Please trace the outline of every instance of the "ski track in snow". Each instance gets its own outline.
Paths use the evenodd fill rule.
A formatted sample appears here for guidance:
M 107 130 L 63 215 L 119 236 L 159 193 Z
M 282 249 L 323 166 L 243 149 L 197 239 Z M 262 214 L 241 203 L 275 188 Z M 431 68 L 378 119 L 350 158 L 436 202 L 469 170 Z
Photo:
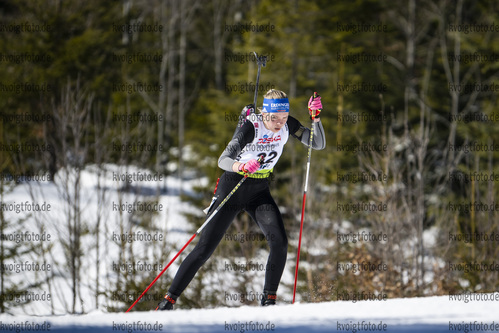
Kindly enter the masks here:
M 22 315 L 18 316 L 0 315 L 0 328 L 4 331 L 11 331 L 4 325 L 24 323 L 50 324 L 50 331 L 59 332 L 176 332 L 348 332 L 455 332 L 497 332 L 499 328 L 499 301 L 464 301 L 450 300 L 448 296 L 433 297 L 397 299 L 382 301 L 362 301 L 358 302 L 344 301 L 305 304 L 301 303 L 282 305 L 271 307 L 244 306 L 236 308 L 226 308 L 179 310 L 160 312 L 105 313 L 96 311 L 83 315 L 43 316 L 37 317 Z M 485 324 L 490 326 L 485 330 Z M 146 329 L 153 324 L 152 329 Z

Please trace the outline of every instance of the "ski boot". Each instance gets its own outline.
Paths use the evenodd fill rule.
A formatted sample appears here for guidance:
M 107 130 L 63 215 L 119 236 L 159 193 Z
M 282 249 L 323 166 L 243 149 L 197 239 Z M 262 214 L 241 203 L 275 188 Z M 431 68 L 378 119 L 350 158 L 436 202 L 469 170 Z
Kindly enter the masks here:
M 169 292 L 168 292 L 162 301 L 158 303 L 156 310 L 173 310 L 173 306 L 176 302 L 176 299 L 179 297 L 176 295 L 172 294 Z
M 261 300 L 261 304 L 262 306 L 275 305 L 276 303 L 276 292 L 272 292 L 265 290 L 264 290 L 262 299 Z

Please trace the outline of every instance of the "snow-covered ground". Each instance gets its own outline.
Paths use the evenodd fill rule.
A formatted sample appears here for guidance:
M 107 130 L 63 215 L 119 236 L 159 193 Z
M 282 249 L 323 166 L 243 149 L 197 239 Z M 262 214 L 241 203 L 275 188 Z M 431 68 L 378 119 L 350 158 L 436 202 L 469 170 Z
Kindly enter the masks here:
M 81 245 L 81 279 L 75 313 L 83 313 L 96 309 L 96 281 L 100 279 L 99 294 L 99 309 L 120 304 L 103 293 L 116 283 L 118 269 L 122 275 L 132 262 L 153 267 L 149 270 L 158 274 L 167 260 L 193 235 L 192 227 L 183 213 L 202 214 L 200 210 L 181 200 L 179 196 L 180 185 L 184 193 L 195 195 L 192 188 L 203 184 L 207 179 L 184 180 L 182 185 L 176 177 L 164 177 L 163 181 L 131 181 L 129 190 L 123 189 L 127 182 L 115 175 L 149 175 L 150 171 L 129 166 L 105 165 L 101 170 L 102 176 L 98 179 L 96 166 L 87 166 L 80 174 L 80 206 L 82 226 Z M 5 241 L 6 250 L 17 246 L 19 254 L 5 261 L 8 278 L 4 285 L 7 290 L 13 283 L 18 283 L 19 288 L 26 288 L 28 292 L 17 292 L 7 300 L 14 301 L 15 306 L 7 306 L 7 312 L 13 314 L 45 315 L 52 314 L 61 315 L 71 312 L 72 302 L 72 282 L 65 249 L 63 243 L 67 244 L 71 236 L 67 222 L 72 214 L 75 175 L 73 169 L 66 173 L 62 169 L 56 174 L 54 183 L 48 181 L 21 183 L 5 193 L 2 203 L 10 205 L 29 202 L 50 204 L 50 210 L 35 212 L 4 210 L 4 215 L 9 224 L 2 234 L 10 237 L 28 234 L 33 237 L 19 241 Z M 112 207 L 119 203 L 147 202 L 157 200 L 157 205 L 162 205 L 151 218 L 151 226 L 147 229 L 140 225 L 141 216 L 117 211 Z M 155 237 L 159 239 L 126 242 L 127 253 L 123 254 L 121 237 L 133 236 Z M 165 276 L 175 272 L 181 260 L 177 260 Z M 41 298 L 23 305 L 23 301 L 27 296 Z M 32 239 L 44 235 L 51 238 L 40 242 Z M 45 256 L 39 248 L 35 251 L 30 247 L 44 245 Z M 44 281 L 45 275 L 52 276 L 49 285 Z M 97 234 L 99 235 L 100 249 L 96 250 Z M 97 229 L 96 221 L 98 217 L 102 221 Z M 161 190 L 165 184 L 167 191 Z M 65 186 L 67 180 L 70 186 Z
M 58 332 L 68 331 L 89 332 L 217 332 L 322 332 L 427 332 L 497 332 L 499 328 L 499 293 L 486 295 L 495 299 L 490 301 L 457 299 L 452 299 L 448 296 L 402 299 L 391 299 L 384 301 L 339 301 L 335 302 L 302 304 L 298 303 L 271 307 L 255 307 L 223 308 L 192 310 L 176 310 L 169 312 L 146 312 L 112 313 L 93 312 L 85 315 L 44 316 L 40 317 L 0 315 L 0 330 L 16 332 L 15 328 L 24 325 L 24 332 L 29 331 L 29 327 Z
M 32 200 L 39 203 L 46 202 L 51 204 L 52 210 L 34 215 L 12 212 L 4 212 L 10 223 L 4 233 L 12 235 L 27 231 L 52 235 L 52 239 L 42 244 L 47 245 L 45 257 L 41 258 L 37 251 L 29 250 L 29 246 L 39 243 L 25 241 L 20 243 L 20 249 L 28 251 L 8 260 L 8 264 L 28 261 L 51 264 L 53 276 L 48 284 L 44 282 L 44 272 L 23 271 L 17 272 L 11 271 L 6 286 L 15 281 L 35 294 L 51 294 L 51 301 L 37 301 L 7 309 L 8 314 L 0 314 L 0 332 L 64 331 L 155 332 L 313 332 L 448 332 L 499 332 L 499 293 L 489 295 L 489 300 L 470 299 L 473 295 L 455 298 L 447 296 L 405 299 L 390 299 L 383 301 L 342 301 L 322 303 L 303 303 L 289 304 L 290 294 L 285 287 L 279 294 L 279 305 L 274 307 L 241 306 L 235 301 L 232 307 L 219 306 L 213 309 L 176 310 L 172 312 L 138 312 L 125 313 L 107 312 L 108 306 L 120 304 L 99 293 L 98 307 L 95 300 L 96 288 L 109 290 L 117 280 L 114 265 L 132 260 L 126 257 L 120 261 L 121 243 L 113 238 L 115 233 L 140 232 L 164 234 L 164 240 L 157 242 L 135 242 L 126 246 L 138 258 L 161 258 L 162 262 L 171 257 L 192 235 L 193 229 L 182 212 L 202 215 L 201 210 L 181 201 L 178 194 L 180 185 L 176 177 L 166 177 L 166 191 L 159 190 L 161 183 L 146 181 L 133 181 L 133 187 L 139 192 L 121 190 L 126 181 L 114 179 L 113 174 L 148 173 L 148 171 L 130 167 L 126 169 L 113 165 L 105 165 L 106 173 L 99 179 L 95 167 L 90 166 L 81 172 L 81 212 L 89 232 L 82 236 L 82 248 L 85 252 L 81 268 L 83 273 L 75 311 L 84 315 L 67 315 L 71 310 L 71 284 L 63 249 L 59 242 L 68 239 L 67 228 L 68 207 L 64 199 L 73 193 L 71 189 L 44 182 L 18 185 L 3 198 L 4 203 L 16 203 Z M 146 231 L 132 219 L 120 219 L 120 213 L 110 208 L 116 202 L 156 199 L 165 208 L 152 217 L 153 230 Z M 224 281 L 216 280 L 211 285 L 219 290 L 235 284 L 238 274 L 224 274 Z M 194 196 L 193 187 L 206 183 L 207 179 L 193 179 L 183 182 L 182 190 Z M 294 278 L 288 269 L 283 276 L 283 281 L 290 284 Z M 174 274 L 180 259 L 163 276 Z M 100 235 L 101 249 L 96 251 L 96 233 Z M 99 197 L 99 189 L 105 189 L 105 203 Z M 94 222 L 99 215 L 103 224 L 98 228 Z M 263 273 L 256 280 L 255 285 L 263 281 Z M 56 179 L 56 184 L 64 184 L 64 179 Z M 160 252 L 164 248 L 171 249 L 171 253 Z M 14 246 L 14 242 L 8 240 L 5 245 Z M 94 287 L 97 280 L 101 280 L 100 287 Z M 488 294 L 477 295 L 484 298 Z M 261 260 L 266 259 L 263 252 Z

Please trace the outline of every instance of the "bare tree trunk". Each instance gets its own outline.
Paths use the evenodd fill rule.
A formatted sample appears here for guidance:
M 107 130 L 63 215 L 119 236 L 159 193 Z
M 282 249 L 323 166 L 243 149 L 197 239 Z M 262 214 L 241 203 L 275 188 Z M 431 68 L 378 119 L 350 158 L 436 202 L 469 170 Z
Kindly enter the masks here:
M 80 292 L 81 282 L 81 259 L 83 252 L 81 245 L 81 232 L 84 226 L 81 217 L 81 174 L 88 152 L 88 143 L 84 138 L 89 125 L 89 115 L 93 101 L 93 95 L 85 92 L 80 86 L 78 79 L 74 90 L 69 81 L 62 93 L 61 103 L 53 106 L 53 115 L 59 131 L 56 135 L 55 148 L 62 164 L 61 175 L 61 183 L 56 185 L 66 205 L 66 229 L 68 233 L 66 246 L 68 263 L 71 279 L 72 300 L 71 313 L 77 313 L 77 303 L 81 303 L 81 310 L 84 311 Z
M 176 51 L 171 46 L 168 50 L 168 70 L 167 91 L 166 114 L 165 120 L 166 120 L 165 136 L 168 142 L 167 147 L 170 147 L 172 134 L 173 130 L 173 116 L 175 97 L 176 93 L 175 92 L 174 85 L 176 78 L 176 64 L 175 60 L 176 56 Z M 175 40 L 175 35 L 177 31 L 176 24 L 177 16 L 172 13 L 177 13 L 178 4 L 178 0 L 171 0 L 170 3 L 170 10 L 172 14 L 169 18 L 168 39 L 168 46 L 176 45 Z
M 425 267 L 424 252 L 424 240 L 423 235 L 425 212 L 425 198 L 424 185 L 426 177 L 426 172 L 425 163 L 430 136 L 430 127 L 431 125 L 430 112 L 428 111 L 426 98 L 429 88 L 429 84 L 434 56 L 434 50 L 436 46 L 437 39 L 433 39 L 430 43 L 427 49 L 428 50 L 425 69 L 419 96 L 420 118 L 420 126 L 418 134 L 418 141 L 419 143 L 417 147 L 418 165 L 418 175 L 419 177 L 417 193 L 417 201 L 418 245 L 419 243 L 418 255 L 421 259 L 420 266 L 421 280 L 424 284 Z
M 446 28 L 445 15 L 442 14 L 439 22 L 440 28 L 440 44 L 442 56 L 441 57 L 446 75 L 449 85 L 449 93 L 451 97 L 451 107 L 450 112 L 452 119 L 458 114 L 459 100 L 459 92 L 456 88 L 460 83 L 460 63 L 456 60 L 453 65 L 452 72 L 451 70 L 448 58 L 446 32 Z M 457 122 L 451 121 L 449 126 L 448 147 L 455 144 L 456 131 L 457 127 Z M 445 149 L 443 154 L 447 154 L 447 169 L 451 171 L 454 170 L 452 166 L 455 160 L 455 155 L 453 149 Z M 463 4 L 463 0 L 458 0 L 456 6 L 456 12 L 454 24 L 459 25 L 461 21 L 462 8 Z M 454 33 L 454 56 L 460 56 L 460 33 Z M 447 1 L 443 1 L 440 7 L 442 11 L 446 7 Z
M 160 65 L 159 78 L 159 84 L 164 88 L 160 90 L 159 95 L 157 109 L 158 115 L 162 115 L 162 119 L 158 121 L 157 137 L 160 144 L 165 138 L 165 123 L 167 116 L 165 112 L 166 96 L 166 74 L 169 59 L 168 54 L 169 41 L 168 38 L 167 29 L 165 29 L 161 34 L 161 44 L 162 60 Z M 167 27 L 168 17 L 168 12 L 166 6 L 166 2 L 162 1 L 160 5 L 160 19 L 163 25 Z M 164 168 L 161 167 L 163 157 L 159 149 L 156 151 L 156 172 L 164 172 Z
M 291 41 L 292 46 L 291 61 L 291 69 L 289 87 L 289 94 L 288 94 L 290 98 L 296 98 L 297 89 L 298 61 L 298 41 L 293 37 Z M 297 10 L 298 4 L 296 0 L 294 0 L 292 4 L 290 4 L 290 9 L 293 13 L 293 15 L 297 15 Z
M 223 54 L 225 43 L 224 33 L 222 29 L 222 24 L 224 16 L 224 7 L 227 5 L 225 1 L 217 0 L 213 0 L 213 14 L 214 18 L 213 31 L 214 53 L 215 84 L 216 90 L 223 90 Z
M 106 148 L 105 142 L 108 137 L 108 132 L 111 115 L 111 108 L 108 109 L 105 120 L 104 122 L 100 116 L 100 108 L 96 108 L 94 113 L 95 124 L 94 122 L 95 130 L 94 142 L 95 148 L 95 160 L 97 176 L 97 186 L 96 190 L 97 194 L 97 203 L 96 218 L 95 235 L 96 239 L 95 252 L 95 266 L 96 270 L 95 283 L 95 308 L 99 309 L 99 298 L 101 286 L 100 279 L 100 266 L 101 246 L 100 242 L 101 228 L 102 221 L 108 220 L 104 216 L 107 189 L 102 183 L 102 179 L 106 177 L 106 169 L 103 170 L 103 164 L 108 154 L 108 150 Z
M 186 4 L 187 0 L 180 1 L 180 39 L 179 62 L 179 89 L 178 112 L 178 176 L 180 184 L 179 185 L 179 195 L 182 196 L 184 160 L 183 162 L 184 132 L 184 124 L 186 108 L 185 107 L 185 91 L 186 69 L 186 43 L 187 45 L 186 36 L 190 17 L 187 17 L 186 8 Z
M 341 144 L 342 142 L 342 118 L 344 106 L 343 93 L 343 91 L 339 91 L 338 94 L 338 102 L 337 109 L 338 115 L 337 120 L 338 118 L 337 127 L 337 144 Z M 340 62 L 339 66 L 338 75 L 338 84 L 343 85 L 344 77 L 345 64 L 344 62 Z M 345 54 L 345 43 L 341 43 L 341 54 Z
M 407 24 L 405 28 L 406 46 L 406 58 L 405 62 L 406 70 L 406 77 L 404 97 L 404 136 L 406 141 L 411 141 L 411 136 L 409 132 L 409 113 L 410 103 L 413 98 L 414 92 L 413 74 L 414 70 L 415 46 L 415 24 L 416 8 L 415 0 L 408 0 L 408 13 Z M 408 189 L 406 192 L 408 205 L 409 209 L 418 208 L 417 203 L 414 203 L 414 193 L 412 175 L 414 168 L 415 161 L 411 161 L 412 150 L 408 149 L 405 158 L 407 169 L 406 180 Z M 420 286 L 420 271 L 421 269 L 418 258 L 418 251 L 415 251 L 414 259 L 416 270 L 416 288 L 419 293 Z M 420 239 L 419 235 L 418 212 L 417 210 L 412 218 L 416 225 L 418 244 Z M 418 184 L 414 184 L 417 190 Z
M 227 43 L 227 39 L 231 35 L 222 28 L 227 19 L 231 19 L 234 15 L 236 6 L 233 0 L 212 0 L 213 12 L 213 43 L 214 53 L 215 87 L 218 90 L 223 90 L 224 88 L 223 66 L 224 60 L 224 51 Z M 193 7 L 197 6 L 199 2 L 196 1 Z

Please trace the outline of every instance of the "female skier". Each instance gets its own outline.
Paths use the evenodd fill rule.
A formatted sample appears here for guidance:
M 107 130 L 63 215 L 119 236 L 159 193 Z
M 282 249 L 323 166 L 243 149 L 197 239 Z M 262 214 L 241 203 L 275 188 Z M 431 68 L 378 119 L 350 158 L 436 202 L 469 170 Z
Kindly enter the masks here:
M 261 114 L 250 113 L 244 121 L 240 122 L 231 140 L 219 158 L 218 166 L 225 171 L 220 178 L 208 215 L 217 207 L 246 174 L 248 177 L 202 232 L 199 242 L 181 264 L 165 297 L 155 310 L 173 310 L 173 305 L 201 267 L 213 253 L 237 214 L 242 210 L 246 211 L 258 225 L 264 234 L 270 248 L 266 269 L 265 282 L 261 304 L 263 306 L 276 304 L 276 294 L 286 262 L 288 242 L 282 218 L 278 208 L 269 191 L 268 177 L 276 164 L 290 135 L 308 146 L 310 130 L 289 114 L 289 100 L 284 92 L 272 89 L 265 94 Z M 324 130 L 319 117 L 322 107 L 320 96 L 311 97 L 308 104 L 309 112 L 314 121 L 314 135 L 312 148 L 324 150 L 325 144 Z

